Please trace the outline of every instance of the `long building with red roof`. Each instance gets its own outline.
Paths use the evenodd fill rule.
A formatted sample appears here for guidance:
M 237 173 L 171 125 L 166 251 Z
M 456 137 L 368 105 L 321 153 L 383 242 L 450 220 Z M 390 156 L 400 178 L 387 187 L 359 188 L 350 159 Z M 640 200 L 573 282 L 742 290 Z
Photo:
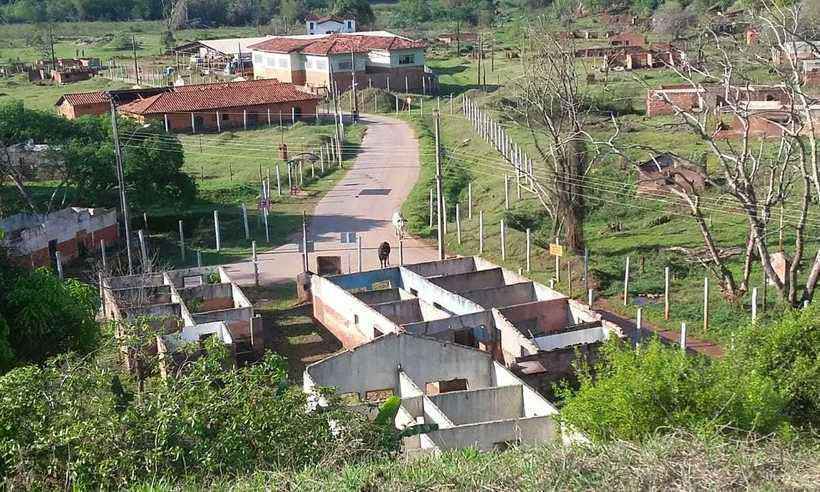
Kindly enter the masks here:
M 434 91 L 436 83 L 435 76 L 425 71 L 425 43 L 382 31 L 374 32 L 338 33 L 321 35 L 272 37 L 249 47 L 253 52 L 254 78 L 272 78 L 305 86 L 314 91 L 325 91 L 335 86 L 342 91 L 351 88 L 354 78 L 359 88 L 376 87 L 399 91 Z
M 321 97 L 301 90 L 292 84 L 272 79 L 177 86 L 157 94 L 140 98 L 118 107 L 119 113 L 142 122 L 161 121 L 168 132 L 194 132 L 219 131 L 232 128 L 247 128 L 277 120 L 281 117 L 288 119 L 313 119 Z

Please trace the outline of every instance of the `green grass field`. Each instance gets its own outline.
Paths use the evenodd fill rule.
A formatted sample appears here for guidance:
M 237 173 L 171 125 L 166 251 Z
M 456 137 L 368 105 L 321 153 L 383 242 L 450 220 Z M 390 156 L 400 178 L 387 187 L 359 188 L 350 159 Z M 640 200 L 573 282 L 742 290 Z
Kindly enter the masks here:
M 676 330 L 684 320 L 693 335 L 730 344 L 734 329 L 750 319 L 750 293 L 737 305 L 724 302 L 714 278 L 710 276 L 709 329 L 703 331 L 703 282 L 707 272 L 700 264 L 687 262 L 668 248 L 703 248 L 701 233 L 685 208 L 671 198 L 653 198 L 636 194 L 636 173 L 632 163 L 625 165 L 618 159 L 609 158 L 595 164 L 584 191 L 589 212 L 584 229 L 590 254 L 591 285 L 599 296 L 606 297 L 609 309 L 634 318 L 637 307 L 642 305 L 646 321 Z M 514 269 L 525 269 L 525 224 L 532 224 L 533 244 L 530 276 L 545 283 L 555 276 L 555 262 L 546 249 L 551 239 L 549 220 L 537 216 L 543 205 L 525 191 L 519 201 L 513 173 L 497 151 L 477 137 L 461 114 L 461 97 L 468 96 L 505 127 L 510 137 L 539 163 L 530 132 L 515 121 L 506 105 L 515 99 L 522 65 L 520 59 L 496 58 L 494 64 L 485 58 L 487 92 L 478 91 L 477 60 L 454 56 L 454 50 L 439 49 L 431 52 L 427 63 L 437 70 L 444 102 L 451 93 L 456 95 L 454 114 L 442 103 L 442 143 L 454 157 L 445 161 L 445 188 L 448 204 L 447 250 L 461 254 L 478 254 L 478 209 L 484 209 L 485 242 L 483 256 Z M 648 119 L 644 116 L 646 88 L 683 81 L 670 70 L 611 72 L 607 83 L 587 66 L 588 73 L 595 73 L 596 81 L 585 88 L 595 99 L 615 111 L 621 131 L 620 142 L 633 162 L 645 161 L 651 154 L 636 147 L 667 149 L 697 161 L 703 159 L 710 171 L 715 171 L 717 164 L 697 138 L 669 117 Z M 433 162 L 432 119 L 428 110 L 424 118 L 412 117 L 422 138 L 424 165 L 422 177 L 404 209 L 415 232 L 432 238 L 434 232 L 427 227 L 429 191 L 433 186 Z M 713 224 L 719 247 L 743 246 L 746 239 L 746 219 L 742 214 L 729 212 L 725 201 L 707 208 L 707 220 Z M 562 258 L 559 289 L 568 293 L 567 268 L 572 263 L 572 293 L 575 298 L 586 299 L 586 289 L 582 282 L 582 257 Z M 672 271 L 671 320 L 663 320 L 663 270 L 668 265 Z M 814 216 L 805 255 L 810 259 L 820 246 L 820 218 Z M 605 139 L 615 130 L 605 118 L 589 127 L 596 138 Z M 631 260 L 628 306 L 621 301 L 626 256 Z M 763 279 L 759 264 L 755 261 L 749 284 L 763 292 Z M 457 244 L 454 205 L 458 200 L 462 213 L 462 244 Z M 508 225 L 505 262 L 501 260 L 500 224 L 502 217 Z M 474 202 L 473 220 L 467 220 L 467 182 L 472 182 Z M 511 174 L 510 210 L 504 210 L 504 174 Z M 782 311 L 783 306 L 775 303 L 775 292 L 769 287 L 767 312 Z M 511 45 L 513 27 L 498 34 L 499 44 Z M 737 258 L 729 266 L 739 276 L 742 265 Z M 770 248 L 777 250 L 777 237 L 768 237 Z M 425 108 L 435 107 L 435 98 L 427 98 Z M 792 234 L 785 232 L 787 249 Z
M 290 149 L 290 156 L 318 149 L 333 133 L 333 125 L 299 123 L 281 130 L 277 127 L 203 135 L 180 135 L 185 154 L 184 170 L 197 181 L 198 199 L 185 211 L 172 204 L 146 211 L 152 240 L 160 246 L 161 258 L 178 266 L 195 264 L 197 258 L 190 253 L 182 260 L 178 246 L 178 221 L 183 219 L 187 246 L 202 252 L 203 264 L 216 264 L 235 261 L 250 256 L 252 240 L 256 240 L 260 250 L 285 243 L 301 225 L 302 213 L 310 213 L 317 202 L 344 175 L 344 169 L 326 162 L 324 174 L 317 162 L 312 177 L 310 166 L 303 166 L 303 185 L 297 195 L 289 195 L 286 167 L 279 157 L 278 146 L 283 139 Z M 263 177 L 271 179 L 272 204 L 268 219 L 269 242 L 266 238 L 263 216 L 257 205 L 261 193 L 260 169 Z M 346 164 L 355 157 L 355 147 L 361 142 L 365 129 L 357 125 L 348 125 L 346 135 L 348 150 L 345 159 Z M 213 210 L 220 211 L 221 251 L 216 253 L 213 226 Z M 251 240 L 245 239 L 241 205 L 247 206 Z M 280 168 L 281 195 L 277 194 L 275 166 Z M 132 220 L 136 227 L 145 226 L 139 215 Z

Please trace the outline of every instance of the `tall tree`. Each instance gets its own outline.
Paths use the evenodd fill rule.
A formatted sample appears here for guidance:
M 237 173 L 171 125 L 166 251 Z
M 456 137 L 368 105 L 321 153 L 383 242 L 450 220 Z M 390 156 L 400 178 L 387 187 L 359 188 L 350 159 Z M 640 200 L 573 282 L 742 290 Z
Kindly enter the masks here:
M 525 59 L 525 75 L 517 85 L 517 111 L 525 122 L 531 136 L 530 140 L 536 149 L 544 168 L 533 176 L 540 191 L 545 197 L 542 203 L 548 204 L 547 211 L 553 219 L 554 234 L 563 229 L 567 245 L 572 251 L 583 252 L 585 244 L 583 228 L 586 215 L 586 206 L 584 198 L 585 181 L 592 161 L 587 146 L 594 143 L 585 128 L 589 114 L 589 99 L 581 85 L 582 79 L 581 69 L 574 55 L 574 50 L 568 49 L 556 38 L 549 34 L 545 27 L 533 29 L 530 38 L 532 45 L 532 55 Z

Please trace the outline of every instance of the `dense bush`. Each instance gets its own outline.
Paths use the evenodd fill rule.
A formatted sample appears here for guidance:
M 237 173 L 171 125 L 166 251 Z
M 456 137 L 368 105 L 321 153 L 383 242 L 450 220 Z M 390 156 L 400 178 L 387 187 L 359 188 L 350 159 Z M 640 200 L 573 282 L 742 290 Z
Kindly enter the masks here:
M 91 286 L 73 279 L 62 281 L 52 271 L 43 268 L 32 271 L 22 271 L 12 284 L 5 305 L 1 308 L 8 325 L 15 330 L 9 334 L 9 342 L 17 362 L 42 362 L 48 357 L 70 350 L 84 352 L 89 350 L 95 345 L 99 331 L 95 318 L 98 303 L 96 290 Z
M 128 391 L 128 381 L 121 382 L 117 371 L 70 356 L 59 357 L 42 367 L 30 366 L 15 369 L 0 378 L 0 470 L 10 486 L 53 488 L 100 486 L 118 488 L 134 480 L 173 479 L 183 476 L 207 478 L 245 473 L 258 470 L 292 470 L 316 463 L 355 462 L 357 457 L 376 455 L 382 433 L 362 417 L 342 409 L 334 403 L 323 411 L 309 412 L 306 395 L 298 388 L 283 384 L 287 369 L 282 359 L 272 354 L 255 366 L 234 370 L 225 367 L 226 349 L 213 342 L 204 356 L 192 364 L 189 371 L 175 379 L 154 382 L 138 397 Z
M 558 391 L 565 401 L 561 417 L 597 440 L 621 439 L 638 440 L 674 429 L 712 432 L 727 428 L 764 433 L 782 431 L 791 426 L 817 427 L 820 402 L 820 309 L 812 307 L 799 312 L 786 313 L 783 318 L 766 325 L 752 325 L 739 330 L 735 344 L 722 359 L 712 360 L 686 355 L 678 349 L 666 346 L 655 339 L 636 350 L 621 341 L 612 340 L 603 346 L 600 360 L 592 367 L 579 367 L 579 389 L 562 388 Z
M 64 185 L 54 195 L 75 206 L 115 206 L 118 202 L 115 156 L 110 117 L 83 117 L 75 121 L 70 121 L 53 114 L 25 108 L 21 102 L 13 101 L 0 105 L 0 145 L 10 145 L 30 141 L 52 145 L 52 159 L 59 164 L 58 172 L 64 179 Z M 196 197 L 196 187 L 193 179 L 182 171 L 184 155 L 180 142 L 175 137 L 167 135 L 158 125 L 143 127 L 130 120 L 121 118 L 119 128 L 120 139 L 124 154 L 124 171 L 131 206 L 140 209 L 171 203 L 187 205 Z M 46 205 L 36 204 L 45 210 Z

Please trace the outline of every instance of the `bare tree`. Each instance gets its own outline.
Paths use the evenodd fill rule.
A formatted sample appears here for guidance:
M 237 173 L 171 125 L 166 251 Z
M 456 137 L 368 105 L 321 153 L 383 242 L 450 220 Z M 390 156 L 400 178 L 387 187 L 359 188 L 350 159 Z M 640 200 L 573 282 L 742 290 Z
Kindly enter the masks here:
M 733 39 L 707 32 L 718 54 L 714 63 L 696 66 L 671 67 L 699 93 L 704 102 L 702 111 L 692 111 L 661 91 L 657 96 L 673 108 L 683 124 L 695 134 L 718 163 L 718 176 L 706 178 L 710 188 L 731 199 L 733 206 L 727 212 L 742 213 L 748 221 L 748 238 L 744 253 L 744 267 L 738 280 L 720 253 L 712 226 L 704 219 L 703 206 L 710 201 L 700 190 L 679 183 L 671 189 L 688 207 L 701 232 L 709 254 L 704 263 L 719 279 L 724 297 L 737 302 L 748 289 L 748 281 L 754 257 L 758 258 L 765 276 L 784 300 L 794 305 L 812 298 L 820 273 L 820 251 L 811 259 L 808 277 L 801 290 L 797 284 L 798 274 L 805 265 L 806 236 L 812 223 L 811 216 L 817 217 L 817 202 L 820 198 L 820 164 L 817 145 L 817 101 L 806 94 L 800 61 L 792 55 L 800 18 L 799 6 L 783 7 L 764 1 L 757 22 L 767 30 L 761 46 L 747 50 Z M 762 111 L 754 93 L 759 90 L 745 74 L 745 66 L 766 65 L 776 77 L 777 103 Z M 774 233 L 782 235 L 781 227 L 790 229 L 794 240 L 790 246 L 792 258 L 782 278 L 775 270 L 768 242 Z M 771 219 L 776 206 L 789 211 L 782 226 Z M 775 58 L 783 63 L 773 63 L 771 53 L 781 54 Z
M 585 243 L 583 227 L 586 216 L 586 205 L 584 199 L 584 182 L 590 168 L 591 160 L 588 146 L 596 144 L 584 128 L 589 117 L 589 98 L 581 87 L 583 75 L 572 50 L 565 49 L 557 38 L 549 34 L 544 25 L 533 29 L 530 38 L 533 53 L 525 61 L 525 75 L 517 85 L 517 104 L 516 109 L 530 132 L 532 142 L 545 166 L 545 177 L 537 179 L 536 185 L 547 194 L 553 209 L 553 233 L 563 230 L 568 247 L 575 252 L 583 252 Z

